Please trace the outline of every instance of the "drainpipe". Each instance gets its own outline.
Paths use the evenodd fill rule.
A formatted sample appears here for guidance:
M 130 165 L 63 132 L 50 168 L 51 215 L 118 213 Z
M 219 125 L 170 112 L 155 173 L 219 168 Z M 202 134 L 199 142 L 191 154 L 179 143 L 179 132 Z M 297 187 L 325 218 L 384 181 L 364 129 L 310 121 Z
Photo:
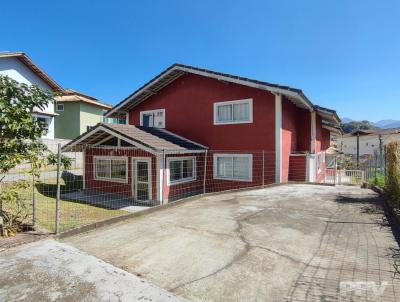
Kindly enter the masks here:
M 164 193 L 165 175 L 166 171 L 165 166 L 165 150 L 163 150 L 162 155 L 162 176 L 160 190 L 161 188 L 161 205 L 165 204 L 164 203 Z

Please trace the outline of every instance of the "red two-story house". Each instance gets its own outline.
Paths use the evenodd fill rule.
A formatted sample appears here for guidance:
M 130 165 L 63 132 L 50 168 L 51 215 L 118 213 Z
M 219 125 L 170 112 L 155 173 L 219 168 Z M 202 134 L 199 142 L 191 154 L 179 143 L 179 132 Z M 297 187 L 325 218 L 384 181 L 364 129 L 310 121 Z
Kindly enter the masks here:
M 314 182 L 323 182 L 325 177 L 325 151 L 330 146 L 330 133 L 337 130 L 340 120 L 335 111 L 313 105 L 301 90 L 288 87 L 179 64 L 174 64 L 108 111 L 105 117 L 126 118 L 126 125 L 100 124 L 63 147 L 65 151 L 83 151 L 85 160 L 84 179 L 84 189 L 119 193 L 129 196 L 140 202 L 155 201 L 164 203 L 195 194 L 291 181 Z

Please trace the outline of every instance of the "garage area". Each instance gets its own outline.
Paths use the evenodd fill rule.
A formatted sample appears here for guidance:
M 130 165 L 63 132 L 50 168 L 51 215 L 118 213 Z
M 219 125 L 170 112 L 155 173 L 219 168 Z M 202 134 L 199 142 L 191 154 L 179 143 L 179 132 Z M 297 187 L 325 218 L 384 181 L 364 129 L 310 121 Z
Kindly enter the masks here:
M 287 185 L 263 189 L 221 194 L 199 198 L 179 205 L 93 231 L 64 239 L 62 243 L 70 245 L 128 272 L 145 279 L 155 285 L 191 301 L 321 301 L 361 299 L 365 301 L 395 301 L 400 299 L 400 278 L 395 272 L 394 257 L 399 247 L 395 237 L 396 233 L 387 220 L 379 196 L 374 192 L 356 187 L 303 185 Z M 366 283 L 366 288 L 360 291 L 355 287 Z

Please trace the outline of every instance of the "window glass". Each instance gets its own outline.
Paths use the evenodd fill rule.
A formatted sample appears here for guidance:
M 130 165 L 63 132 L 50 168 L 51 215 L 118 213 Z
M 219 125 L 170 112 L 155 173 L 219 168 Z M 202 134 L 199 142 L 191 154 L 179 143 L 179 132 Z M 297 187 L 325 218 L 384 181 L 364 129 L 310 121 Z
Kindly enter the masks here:
M 124 160 L 113 160 L 115 159 L 111 160 L 111 178 L 120 179 L 126 179 L 126 161 Z
M 225 121 L 231 121 L 232 119 L 232 105 L 220 105 L 217 107 L 218 113 L 218 121 L 224 122 Z
M 230 101 L 218 103 L 214 103 L 214 123 L 228 124 L 231 123 L 252 122 L 252 99 L 248 99 L 246 100 Z
M 233 174 L 234 178 L 247 179 L 249 178 L 249 158 L 245 157 L 234 157 L 233 160 Z
M 195 178 L 195 169 L 194 171 L 195 164 L 195 160 L 196 159 L 193 158 L 189 159 L 173 159 L 169 161 L 170 181 L 171 182 L 176 182 L 180 181 L 191 180 Z
M 97 159 L 96 162 L 96 176 L 102 178 L 110 178 L 110 160 L 106 159 Z
M 249 180 L 252 178 L 251 175 L 252 164 L 251 159 L 251 155 L 231 155 L 233 156 L 225 155 L 217 155 L 215 158 L 215 168 L 214 175 L 218 178 L 222 178 L 234 180 Z
M 175 160 L 170 162 L 170 181 L 176 181 L 181 179 L 182 177 L 181 173 L 182 169 L 182 161 L 179 161 Z
M 164 110 L 162 109 L 160 110 L 156 110 L 144 112 L 141 112 L 141 125 L 147 127 L 151 127 L 164 128 L 165 126 L 165 117 Z
M 240 103 L 238 104 L 234 104 L 233 107 L 233 120 L 236 121 L 245 121 L 249 120 L 249 104 L 247 103 Z
M 127 174 L 127 163 L 126 159 L 110 158 L 95 158 L 95 178 L 103 179 L 118 180 L 116 181 L 126 180 Z

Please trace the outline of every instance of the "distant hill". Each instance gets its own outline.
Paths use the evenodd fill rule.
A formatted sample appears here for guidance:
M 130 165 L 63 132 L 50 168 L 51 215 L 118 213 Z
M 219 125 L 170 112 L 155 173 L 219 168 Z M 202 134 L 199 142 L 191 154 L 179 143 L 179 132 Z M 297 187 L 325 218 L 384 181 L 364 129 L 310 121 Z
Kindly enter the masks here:
M 342 118 L 342 125 L 341 123 L 342 128 L 345 133 L 350 133 L 358 129 L 364 130 L 377 129 L 379 129 L 400 128 L 400 121 L 398 120 L 394 120 L 390 119 L 386 120 L 382 120 L 374 123 L 375 122 L 370 122 L 365 120 L 363 121 L 356 121 L 350 118 Z
M 374 124 L 368 121 L 349 121 L 351 122 L 343 123 L 342 121 L 341 127 L 344 133 L 350 133 L 354 131 L 359 129 L 361 130 L 365 130 L 378 129 L 378 127 L 374 125 Z
M 390 119 L 386 120 L 382 120 L 375 123 L 373 124 L 376 126 L 383 129 L 395 128 L 399 128 L 400 126 L 400 121 L 396 120 L 393 120 Z

